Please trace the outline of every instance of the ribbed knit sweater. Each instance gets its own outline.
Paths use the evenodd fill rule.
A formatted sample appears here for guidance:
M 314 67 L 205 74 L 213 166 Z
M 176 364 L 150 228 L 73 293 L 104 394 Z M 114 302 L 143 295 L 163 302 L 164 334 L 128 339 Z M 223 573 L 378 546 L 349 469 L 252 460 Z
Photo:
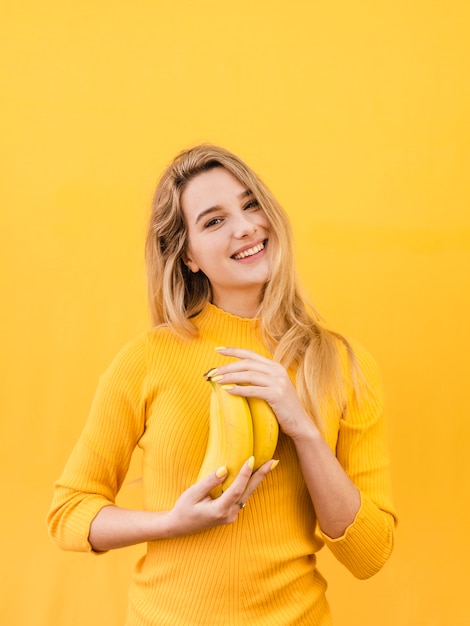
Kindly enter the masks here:
M 126 626 L 243 626 L 330 625 L 332 620 L 325 595 L 326 583 L 316 567 L 316 553 L 325 544 L 356 577 L 365 578 L 378 571 L 392 551 L 394 524 L 379 377 L 374 361 L 362 348 L 355 346 L 358 362 L 374 394 L 367 396 L 359 407 L 348 389 L 349 404 L 340 416 L 332 407 L 324 413 L 325 437 L 336 456 L 361 493 L 361 507 L 353 523 L 339 539 L 329 539 L 317 526 L 314 508 L 305 485 L 292 441 L 281 432 L 275 456 L 281 462 L 263 481 L 233 524 L 220 526 L 193 535 L 149 542 L 146 555 L 137 563 L 131 585 Z M 162 325 L 138 337 L 121 351 L 100 380 L 86 426 L 56 486 L 48 520 L 51 535 L 63 550 L 92 551 L 88 538 L 91 522 L 102 507 L 112 504 L 124 480 L 134 448 L 139 445 L 143 452 L 142 470 L 145 510 L 169 511 L 183 491 L 195 482 L 205 453 L 209 426 L 210 387 L 201 374 L 228 361 L 213 349 L 221 345 L 246 348 L 270 357 L 261 340 L 258 320 L 238 318 L 209 304 L 192 320 L 199 329 L 198 338 L 184 340 Z

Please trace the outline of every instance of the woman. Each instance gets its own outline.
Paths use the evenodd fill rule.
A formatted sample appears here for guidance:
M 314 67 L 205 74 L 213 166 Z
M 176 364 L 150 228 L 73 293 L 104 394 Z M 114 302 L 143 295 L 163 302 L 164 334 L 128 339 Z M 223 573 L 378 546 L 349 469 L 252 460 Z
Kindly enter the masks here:
M 237 156 L 213 145 L 202 145 L 179 154 L 163 174 L 155 194 L 146 246 L 150 301 L 155 327 L 124 348 L 100 381 L 88 422 L 56 487 L 49 519 L 50 534 L 63 549 L 99 552 L 148 541 L 147 554 L 137 564 L 130 592 L 127 626 L 145 626 L 185 624 L 330 625 L 331 615 L 325 595 L 326 583 L 316 567 L 316 552 L 325 544 L 356 577 L 367 578 L 379 570 L 392 552 L 395 519 L 391 498 L 379 378 L 373 359 L 362 349 L 322 326 L 315 311 L 306 306 L 296 283 L 289 223 L 282 209 L 258 177 Z M 272 407 L 281 428 L 275 457 L 253 472 L 253 458 L 247 459 L 232 485 L 214 500 L 208 493 L 224 481 L 228 470 L 221 466 L 197 482 L 208 439 L 210 388 L 202 374 L 211 368 L 217 368 L 216 380 L 231 394 L 264 399 Z M 143 449 L 144 510 L 127 510 L 114 505 L 136 445 Z

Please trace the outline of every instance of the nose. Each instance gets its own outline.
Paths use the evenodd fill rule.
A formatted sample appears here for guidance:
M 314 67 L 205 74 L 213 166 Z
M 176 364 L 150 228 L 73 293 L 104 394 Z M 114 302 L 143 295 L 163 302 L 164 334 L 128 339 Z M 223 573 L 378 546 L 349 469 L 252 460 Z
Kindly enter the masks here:
M 234 226 L 233 234 L 235 238 L 240 239 L 249 236 L 251 236 L 258 231 L 258 227 L 251 214 L 243 212 L 235 219 Z

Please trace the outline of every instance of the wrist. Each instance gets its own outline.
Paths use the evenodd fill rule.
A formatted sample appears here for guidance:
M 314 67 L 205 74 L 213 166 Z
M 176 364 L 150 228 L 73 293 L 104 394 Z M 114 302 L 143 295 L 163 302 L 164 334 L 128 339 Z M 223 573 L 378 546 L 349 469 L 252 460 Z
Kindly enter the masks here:
M 289 435 L 296 447 L 301 447 L 307 445 L 309 448 L 317 442 L 321 441 L 323 438 L 318 428 L 310 416 L 306 415 L 306 419 L 302 420 L 297 426 Z
M 182 535 L 183 533 L 179 523 L 178 516 L 175 516 L 173 510 L 169 510 L 160 513 L 158 523 L 158 539 L 162 539 L 173 538 Z

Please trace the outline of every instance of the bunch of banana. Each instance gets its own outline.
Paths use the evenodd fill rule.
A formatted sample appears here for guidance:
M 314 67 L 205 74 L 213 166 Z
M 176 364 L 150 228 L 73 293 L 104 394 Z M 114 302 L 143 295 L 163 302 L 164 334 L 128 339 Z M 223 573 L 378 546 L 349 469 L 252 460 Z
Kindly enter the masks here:
M 210 406 L 209 434 L 207 447 L 204 459 L 199 472 L 198 481 L 216 469 L 223 466 L 227 468 L 227 476 L 223 483 L 215 487 L 209 494 L 214 498 L 219 497 L 232 483 L 239 472 L 244 462 L 251 456 L 255 458 L 254 470 L 258 469 L 262 464 L 272 458 L 277 444 L 279 429 L 277 420 L 271 408 L 265 401 L 258 398 L 248 398 L 232 395 L 221 385 L 211 380 L 211 375 L 215 370 L 210 370 L 205 376 L 212 386 Z

